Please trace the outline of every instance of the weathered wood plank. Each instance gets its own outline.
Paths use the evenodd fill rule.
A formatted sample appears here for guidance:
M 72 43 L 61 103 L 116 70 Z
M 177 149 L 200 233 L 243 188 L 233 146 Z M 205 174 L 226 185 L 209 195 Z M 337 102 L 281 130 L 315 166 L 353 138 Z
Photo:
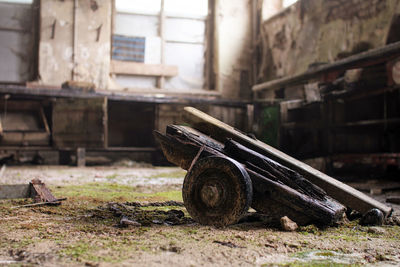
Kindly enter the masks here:
M 53 131 L 52 135 L 53 139 L 53 144 L 58 148 L 76 148 L 80 147 L 91 148 L 103 148 L 107 147 L 108 131 L 107 123 L 108 119 L 107 114 L 107 97 L 100 97 L 98 98 L 76 99 L 57 99 L 53 106 L 52 119 L 53 117 Z
M 233 158 L 241 162 L 245 162 L 246 166 L 256 172 L 270 179 L 279 181 L 302 193 L 314 198 L 321 200 L 326 196 L 326 192 L 320 188 L 311 183 L 299 174 L 288 168 L 258 153 L 247 148 L 232 140 L 228 140 L 225 143 L 225 151 Z
M 28 184 L 14 184 L 12 185 L 0 185 L 0 199 L 12 199 L 25 198 L 29 198 L 30 196 L 30 185 Z
M 391 214 L 393 209 L 379 202 L 351 187 L 323 173 L 300 161 L 258 140 L 256 140 L 238 131 L 234 128 L 196 109 L 192 107 L 186 107 L 183 114 L 184 120 L 194 128 L 204 133 L 221 142 L 225 142 L 226 138 L 231 138 L 241 144 L 276 161 L 281 164 L 294 170 L 301 174 L 311 182 L 325 190 L 329 195 L 343 204 L 359 212 L 364 213 L 373 208 L 378 208 L 387 216 Z
M 31 181 L 30 185 L 32 186 L 32 190 L 31 192 L 33 197 L 35 198 L 36 202 L 53 202 L 57 201 L 57 198 L 54 197 L 50 191 L 43 182 L 37 179 L 35 179 Z
M 149 64 L 134 62 L 123 61 L 111 60 L 110 68 L 111 67 L 110 73 L 129 75 L 157 76 L 165 76 L 170 77 L 178 75 L 178 67 L 173 65 L 153 64 Z
M 400 42 L 396 42 L 382 47 L 371 50 L 342 59 L 330 64 L 326 64 L 311 70 L 299 75 L 286 77 L 254 85 L 251 89 L 255 92 L 267 90 L 273 90 L 284 87 L 289 85 L 300 84 L 304 82 L 309 79 L 311 79 L 323 74 L 340 70 L 351 69 L 365 67 L 390 60 L 395 59 L 399 56 L 400 52 Z
M 336 201 L 325 196 L 322 200 L 315 199 L 300 192 L 284 184 L 269 179 L 258 173 L 246 168 L 254 184 L 253 187 L 261 196 L 254 195 L 255 203 L 251 206 L 259 211 L 273 216 L 274 215 L 280 217 L 287 216 L 296 221 L 298 224 L 303 225 L 314 222 L 331 225 L 341 219 L 345 211 L 345 207 L 336 202 Z M 280 204 L 273 207 L 269 205 L 272 200 Z

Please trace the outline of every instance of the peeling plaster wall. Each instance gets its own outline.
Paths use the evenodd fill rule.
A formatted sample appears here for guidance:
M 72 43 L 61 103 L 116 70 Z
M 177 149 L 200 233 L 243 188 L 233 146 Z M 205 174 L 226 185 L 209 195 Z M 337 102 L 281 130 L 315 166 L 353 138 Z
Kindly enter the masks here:
M 251 57 L 251 19 L 250 15 L 251 9 L 251 1 L 235 0 L 216 0 L 216 51 L 214 61 L 216 72 L 217 88 L 223 97 L 232 98 L 248 97 L 250 90 L 247 85 L 249 84 Z
M 400 0 L 322 0 L 316 1 L 300 0 L 300 1 L 264 22 L 262 26 L 263 48 L 263 58 L 258 77 L 260 82 L 303 73 L 308 69 L 310 64 L 319 63 L 329 63 L 341 58 L 367 50 L 385 45 L 392 20 L 399 12 Z
M 106 0 L 77 0 L 76 18 L 76 25 L 75 56 L 73 55 L 74 51 L 74 0 L 54 1 L 56 0 L 41 0 L 40 15 L 39 70 L 39 74 L 40 82 L 44 84 L 59 85 L 68 80 L 92 82 L 100 89 L 106 89 L 108 84 L 110 60 L 110 45 L 112 1 Z

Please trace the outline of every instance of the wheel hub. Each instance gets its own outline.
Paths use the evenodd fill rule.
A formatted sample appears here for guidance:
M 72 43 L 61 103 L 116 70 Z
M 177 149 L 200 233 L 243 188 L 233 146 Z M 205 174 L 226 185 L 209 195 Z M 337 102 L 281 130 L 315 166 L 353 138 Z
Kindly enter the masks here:
M 216 207 L 219 202 L 221 198 L 221 191 L 219 187 L 215 184 L 205 184 L 201 189 L 200 193 L 201 199 L 207 206 L 212 207 Z

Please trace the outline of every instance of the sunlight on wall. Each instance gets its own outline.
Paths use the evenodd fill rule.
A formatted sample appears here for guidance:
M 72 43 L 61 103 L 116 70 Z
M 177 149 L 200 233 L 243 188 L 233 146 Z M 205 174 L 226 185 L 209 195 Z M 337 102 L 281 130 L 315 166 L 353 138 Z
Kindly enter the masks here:
M 285 8 L 293 4 L 299 0 L 283 0 L 283 7 Z

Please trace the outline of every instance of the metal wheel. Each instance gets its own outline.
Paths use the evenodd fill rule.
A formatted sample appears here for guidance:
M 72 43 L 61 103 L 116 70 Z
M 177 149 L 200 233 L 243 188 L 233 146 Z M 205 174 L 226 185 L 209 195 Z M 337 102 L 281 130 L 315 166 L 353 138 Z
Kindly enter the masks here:
M 184 180 L 182 192 L 185 207 L 194 220 L 202 224 L 220 226 L 224 226 L 236 223 L 247 211 L 251 203 L 252 197 L 252 183 L 246 170 L 239 163 L 234 160 L 229 158 L 212 156 L 198 160 L 187 174 Z

